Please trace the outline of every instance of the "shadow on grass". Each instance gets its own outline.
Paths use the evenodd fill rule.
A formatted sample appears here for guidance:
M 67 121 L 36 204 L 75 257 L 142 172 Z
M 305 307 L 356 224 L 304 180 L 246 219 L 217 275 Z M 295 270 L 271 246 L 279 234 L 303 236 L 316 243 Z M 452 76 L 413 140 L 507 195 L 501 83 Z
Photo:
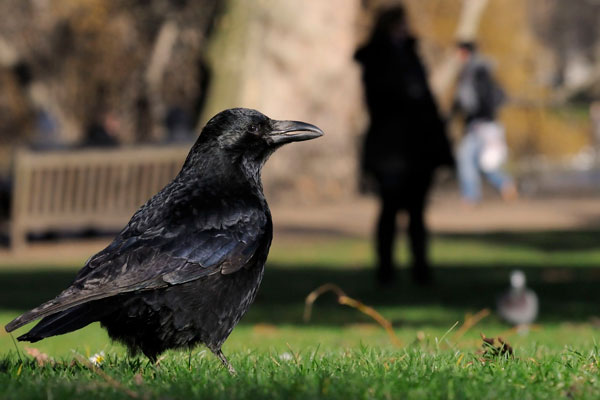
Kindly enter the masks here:
M 367 267 L 354 269 L 328 268 L 316 268 L 308 266 L 286 266 L 268 265 L 263 283 L 256 301 L 243 323 L 301 324 L 305 296 L 320 285 L 330 282 L 338 285 L 350 296 L 390 314 L 396 324 L 405 325 L 436 324 L 447 325 L 449 320 L 487 307 L 493 309 L 496 297 L 507 287 L 508 276 L 513 267 L 461 267 L 446 265 L 435 269 L 436 284 L 426 287 L 416 287 L 409 281 L 407 269 L 402 271 L 400 281 L 393 287 L 382 289 L 375 284 L 373 270 Z M 536 291 L 540 299 L 541 311 L 539 322 L 570 321 L 587 321 L 598 314 L 598 305 L 600 301 L 600 271 L 592 268 L 551 268 L 534 267 L 524 269 L 531 287 Z M 25 311 L 53 297 L 68 285 L 75 275 L 75 271 L 53 270 L 38 271 L 0 271 L 0 310 Z M 351 309 L 337 305 L 333 294 L 324 294 L 315 305 L 312 324 L 331 325 L 369 321 L 369 318 Z M 412 317 L 404 317 L 405 311 L 413 309 Z
M 573 251 L 594 250 L 599 248 L 600 230 L 596 229 L 600 224 L 600 218 L 588 221 L 588 226 L 592 229 L 575 231 L 567 230 L 531 231 L 518 232 L 504 231 L 493 231 L 469 233 L 458 233 L 454 232 L 442 233 L 433 233 L 434 237 L 451 241 L 462 242 L 466 240 L 475 241 L 488 244 L 504 246 L 515 246 L 550 252 L 557 251 Z M 302 227 L 294 225 L 278 225 L 276 232 L 291 235 L 302 238 L 311 238 L 315 237 L 333 239 L 347 238 L 354 239 L 364 238 L 363 236 L 350 233 L 340 229 L 316 227 Z
M 547 252 L 560 251 L 574 251 L 593 250 L 599 248 L 599 243 L 600 231 L 595 230 L 587 231 L 558 231 L 554 231 L 512 232 L 496 232 L 474 233 L 455 233 L 441 234 L 435 235 L 441 238 L 454 241 L 474 240 L 478 242 L 506 246 L 515 246 L 524 247 Z

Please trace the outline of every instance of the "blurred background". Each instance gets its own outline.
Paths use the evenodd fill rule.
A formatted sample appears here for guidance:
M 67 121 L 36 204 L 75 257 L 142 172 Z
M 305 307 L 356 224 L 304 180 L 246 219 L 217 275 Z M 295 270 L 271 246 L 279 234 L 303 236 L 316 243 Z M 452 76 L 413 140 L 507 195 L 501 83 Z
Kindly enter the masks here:
M 273 1 L 100 0 L 7 1 L 1 3 L 2 14 L 9 16 L 0 27 L 0 78 L 3 86 L 0 101 L 0 140 L 2 176 L 10 174 L 11 155 L 15 146 L 70 147 L 84 142 L 92 124 L 109 125 L 110 136 L 123 145 L 165 142 L 171 124 L 197 132 L 214 113 L 234 105 L 255 108 L 274 118 L 291 118 L 310 121 L 323 128 L 329 135 L 321 141 L 283 150 L 265 171 L 266 189 L 274 200 L 283 197 L 296 200 L 338 199 L 355 193 L 357 149 L 368 120 L 363 105 L 359 66 L 352 60 L 355 49 L 367 39 L 377 9 L 399 2 L 378 0 L 315 2 Z M 599 188 L 597 165 L 599 110 L 592 104 L 600 97 L 599 3 L 593 0 L 461 1 L 409 1 L 405 3 L 411 29 L 419 39 L 419 50 L 429 72 L 431 85 L 443 112 L 448 112 L 453 90 L 453 61 L 455 40 L 467 37 L 478 41 L 481 51 L 494 61 L 496 73 L 510 100 L 500 116 L 507 129 L 511 169 L 522 178 L 525 192 L 549 190 L 560 184 L 573 191 L 577 185 Z M 571 170 L 579 171 L 571 180 L 562 176 Z
M 281 149 L 266 165 L 263 175 L 265 191 L 273 211 L 275 235 L 266 282 L 248 322 L 300 322 L 303 296 L 320 284 L 332 281 L 363 300 L 382 305 L 390 318 L 447 327 L 447 321 L 495 304 L 494 296 L 509 286 L 509 271 L 521 267 L 540 297 L 541 321 L 574 318 L 589 322 L 596 313 L 588 299 L 598 299 L 596 287 L 600 274 L 600 245 L 600 0 L 326 0 L 3 0 L 0 4 L 0 166 L 2 216 L 1 303 L 9 316 L 47 299 L 63 287 L 86 257 L 103 247 L 141 204 L 174 176 L 198 132 L 210 117 L 227 107 L 252 107 L 275 119 L 292 119 L 314 123 L 327 133 L 321 139 Z M 370 280 L 375 264 L 371 241 L 378 206 L 375 198 L 358 194 L 360 144 L 369 122 L 364 100 L 360 66 L 353 59 L 356 49 L 367 41 L 379 9 L 402 3 L 442 117 L 449 115 L 460 67 L 455 45 L 458 40 L 475 41 L 488 59 L 508 99 L 499 116 L 509 148 L 507 168 L 514 178 L 520 195 L 517 201 L 505 202 L 488 186 L 478 207 L 463 207 L 454 173 L 450 169 L 438 170 L 426 218 L 433 233 L 431 252 L 439 290 L 416 290 L 407 279 L 401 279 L 395 292 L 381 294 Z M 326 311 L 314 318 L 324 324 L 362 320 L 350 311 L 331 321 Z M 451 120 L 447 132 L 455 147 L 463 133 L 460 121 Z M 409 258 L 404 240 L 395 255 L 398 265 L 407 266 Z M 399 304 L 431 305 L 423 312 L 392 308 Z M 272 312 L 273 304 L 289 304 L 283 313 Z

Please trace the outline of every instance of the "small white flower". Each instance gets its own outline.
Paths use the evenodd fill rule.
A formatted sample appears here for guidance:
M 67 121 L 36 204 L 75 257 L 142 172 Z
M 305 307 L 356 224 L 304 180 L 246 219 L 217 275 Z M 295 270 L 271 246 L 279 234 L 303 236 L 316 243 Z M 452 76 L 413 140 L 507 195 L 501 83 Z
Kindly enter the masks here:
M 283 353 L 279 356 L 280 360 L 284 361 L 288 361 L 292 360 L 293 356 L 288 352 L 284 352 L 286 353 Z
M 89 360 L 93 365 L 98 367 L 102 365 L 105 360 L 105 356 L 104 351 L 99 352 L 101 353 L 97 353 L 90 357 Z

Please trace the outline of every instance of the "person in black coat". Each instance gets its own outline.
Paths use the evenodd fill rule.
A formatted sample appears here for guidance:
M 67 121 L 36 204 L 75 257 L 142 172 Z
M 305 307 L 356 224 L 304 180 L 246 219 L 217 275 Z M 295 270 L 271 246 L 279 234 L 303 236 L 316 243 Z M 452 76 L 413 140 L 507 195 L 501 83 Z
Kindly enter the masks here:
M 402 7 L 393 7 L 380 13 L 369 41 L 355 52 L 355 60 L 362 65 L 362 77 L 370 121 L 365 137 L 361 161 L 362 187 L 377 193 L 381 200 L 381 210 L 378 221 L 376 234 L 378 263 L 377 277 L 381 283 L 388 283 L 394 280 L 393 249 L 396 227 L 396 216 L 399 211 L 407 211 L 409 218 L 408 232 L 410 237 L 413 267 L 413 278 L 420 283 L 427 283 L 431 278 L 427 254 L 427 231 L 424 220 L 425 205 L 434 170 L 441 165 L 453 165 L 453 159 L 444 124 L 428 84 L 425 69 L 416 50 L 417 41 L 409 30 L 405 12 Z

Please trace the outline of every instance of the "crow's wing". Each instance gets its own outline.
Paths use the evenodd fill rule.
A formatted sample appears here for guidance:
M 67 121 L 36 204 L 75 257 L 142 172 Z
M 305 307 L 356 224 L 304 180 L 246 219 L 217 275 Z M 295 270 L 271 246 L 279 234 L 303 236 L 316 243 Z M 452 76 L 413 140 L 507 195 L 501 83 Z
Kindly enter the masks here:
M 271 222 L 269 212 L 259 208 L 239 206 L 240 207 L 221 207 L 217 210 L 203 210 L 192 206 L 180 207 L 176 210 L 171 209 L 166 220 L 154 217 L 150 218 L 141 209 L 132 219 L 128 225 L 109 246 L 92 257 L 77 275 L 72 285 L 55 298 L 24 314 L 7 325 L 6 330 L 11 331 L 31 321 L 72 307 L 83 303 L 133 291 L 156 289 L 187 282 L 215 273 L 230 274 L 244 267 L 253 265 L 255 258 L 264 261 L 271 239 Z

